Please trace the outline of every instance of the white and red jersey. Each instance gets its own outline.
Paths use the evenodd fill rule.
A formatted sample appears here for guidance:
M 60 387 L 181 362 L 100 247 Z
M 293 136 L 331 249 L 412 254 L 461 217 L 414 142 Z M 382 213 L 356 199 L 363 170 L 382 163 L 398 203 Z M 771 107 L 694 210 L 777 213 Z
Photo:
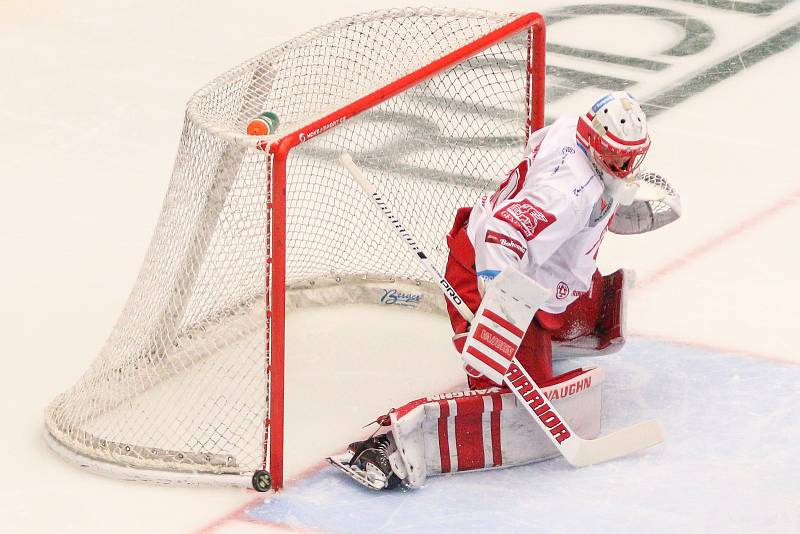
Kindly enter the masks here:
M 617 205 L 606 193 L 601 177 L 596 173 L 587 156 L 576 142 L 577 117 L 564 117 L 532 134 L 527 145 L 524 160 L 517 166 L 494 194 L 482 197 L 475 205 L 468 221 L 467 232 L 475 250 L 476 270 L 480 278 L 491 279 L 508 266 L 513 266 L 553 292 L 541 309 L 550 313 L 560 313 L 581 294 L 589 290 L 596 267 L 597 252 Z

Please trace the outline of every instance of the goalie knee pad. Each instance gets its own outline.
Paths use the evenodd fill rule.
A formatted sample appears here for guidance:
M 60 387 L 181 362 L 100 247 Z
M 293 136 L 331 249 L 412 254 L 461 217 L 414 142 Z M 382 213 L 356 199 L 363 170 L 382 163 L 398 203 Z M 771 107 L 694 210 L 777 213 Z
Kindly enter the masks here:
M 531 377 L 539 383 L 545 383 L 553 379 L 552 360 L 552 344 L 549 332 L 539 324 L 538 317 L 532 321 L 524 336 L 515 356 L 521 365 Z M 504 387 L 499 383 L 495 382 L 483 375 L 470 365 L 465 364 L 464 368 L 467 375 L 468 384 L 471 390 L 480 390 L 495 387 Z M 460 345 L 456 345 L 460 353 L 463 348 L 464 341 L 460 341 Z
M 481 302 L 481 296 L 478 288 L 476 274 L 474 269 L 475 253 L 466 231 L 466 224 L 469 218 L 472 208 L 460 208 L 457 213 L 453 227 L 447 237 L 449 253 L 444 276 L 473 313 L 479 306 Z M 448 301 L 446 305 L 451 324 L 455 334 L 453 342 L 460 354 L 463 347 L 463 340 L 470 326 L 454 306 Z

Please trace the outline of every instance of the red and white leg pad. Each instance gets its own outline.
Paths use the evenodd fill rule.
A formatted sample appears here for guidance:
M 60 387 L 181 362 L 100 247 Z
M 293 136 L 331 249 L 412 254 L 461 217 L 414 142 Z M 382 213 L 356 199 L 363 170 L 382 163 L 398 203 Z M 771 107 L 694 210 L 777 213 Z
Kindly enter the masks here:
M 551 458 L 559 454 L 552 443 L 513 394 L 506 388 L 494 388 L 486 390 L 466 391 L 418 399 L 389 413 L 392 438 L 398 450 L 390 459 L 394 470 L 410 487 L 419 487 L 432 475 L 515 466 Z M 602 371 L 598 368 L 586 368 L 564 374 L 562 380 L 542 388 L 546 397 L 572 425 L 573 430 L 585 439 L 593 439 L 600 434 Z

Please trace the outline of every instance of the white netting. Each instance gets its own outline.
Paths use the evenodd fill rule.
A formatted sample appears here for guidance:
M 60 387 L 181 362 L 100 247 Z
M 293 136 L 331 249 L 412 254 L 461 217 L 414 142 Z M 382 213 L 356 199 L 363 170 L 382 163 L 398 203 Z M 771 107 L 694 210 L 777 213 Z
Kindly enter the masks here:
M 138 279 L 120 319 L 94 364 L 73 388 L 56 398 L 46 411 L 47 430 L 60 447 L 101 462 L 158 471 L 247 474 L 263 466 L 269 387 L 269 323 L 264 320 L 271 297 L 264 287 L 271 274 L 268 259 L 277 241 L 271 226 L 272 154 L 254 148 L 258 139 L 244 135 L 247 122 L 263 110 L 276 111 L 282 122 L 276 136 L 259 139 L 270 143 L 512 21 L 516 17 L 473 11 L 409 9 L 373 13 L 337 21 L 277 47 L 230 71 L 199 91 L 189 103 L 173 175 L 157 228 Z M 522 32 L 298 146 L 289 155 L 287 166 L 287 284 L 296 291 L 289 306 L 357 299 L 380 300 L 380 286 L 370 292 L 330 290 L 364 279 L 408 281 L 425 278 L 424 272 L 335 160 L 342 151 L 350 152 L 441 267 L 446 257 L 444 238 L 457 208 L 471 204 L 478 195 L 489 190 L 520 158 L 525 141 L 528 110 L 528 33 Z

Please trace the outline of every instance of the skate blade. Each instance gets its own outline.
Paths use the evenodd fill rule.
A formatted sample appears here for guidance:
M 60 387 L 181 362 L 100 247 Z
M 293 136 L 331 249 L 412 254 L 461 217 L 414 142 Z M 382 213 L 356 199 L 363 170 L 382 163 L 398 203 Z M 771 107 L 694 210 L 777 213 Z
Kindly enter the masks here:
M 374 491 L 379 491 L 386 488 L 386 481 L 382 479 L 378 479 L 371 477 L 363 470 L 355 466 L 349 464 L 352 455 L 348 454 L 335 455 L 326 459 L 333 465 L 345 473 L 351 478 L 360 484 Z

